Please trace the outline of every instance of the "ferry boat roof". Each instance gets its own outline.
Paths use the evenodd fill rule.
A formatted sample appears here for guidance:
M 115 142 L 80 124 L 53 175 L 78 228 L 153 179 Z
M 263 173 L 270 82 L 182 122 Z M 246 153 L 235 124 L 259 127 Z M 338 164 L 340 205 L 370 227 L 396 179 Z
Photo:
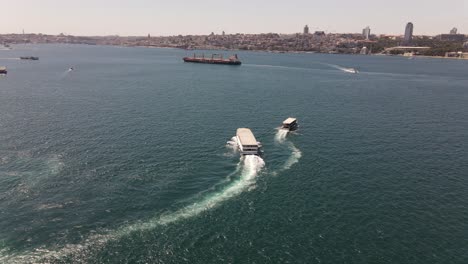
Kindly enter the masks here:
M 290 117 L 288 118 L 282 122 L 284 123 L 282 124 L 290 124 L 294 122 L 296 122 L 297 119 L 295 118 Z
M 253 134 L 249 128 L 238 128 L 236 134 L 239 139 L 240 143 L 243 145 L 258 145 L 257 141 Z

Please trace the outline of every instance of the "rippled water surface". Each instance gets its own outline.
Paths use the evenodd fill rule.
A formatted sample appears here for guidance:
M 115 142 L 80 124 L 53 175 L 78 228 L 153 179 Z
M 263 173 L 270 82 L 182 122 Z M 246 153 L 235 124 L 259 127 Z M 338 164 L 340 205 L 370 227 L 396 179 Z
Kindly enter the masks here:
M 0 51 L 0 64 L 9 67 L 8 76 L 0 76 L 0 262 L 5 263 L 422 263 L 468 263 L 468 61 L 417 58 L 413 60 L 397 57 L 237 52 L 244 63 L 239 67 L 182 63 L 181 58 L 189 54 L 184 50 L 67 45 L 19 45 L 8 51 Z M 239 127 L 249 127 L 265 148 L 262 157 L 250 156 L 240 159 L 234 148 L 225 145 Z M 288 116 L 298 117 L 300 126 L 297 132 L 288 134 L 276 128 Z M 18 56 L 40 56 L 40 61 L 17 61 Z M 358 69 L 358 75 L 346 72 L 349 68 Z

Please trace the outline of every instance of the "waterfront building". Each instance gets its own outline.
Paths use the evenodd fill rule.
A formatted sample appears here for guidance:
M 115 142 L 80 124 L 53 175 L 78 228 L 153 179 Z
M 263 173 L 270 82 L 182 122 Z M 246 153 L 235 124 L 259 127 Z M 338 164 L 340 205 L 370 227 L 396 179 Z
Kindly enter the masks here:
M 409 22 L 409 24 L 408 22 L 405 29 L 404 42 L 403 40 L 403 45 L 410 45 L 412 41 L 413 35 L 413 23 Z
M 309 29 L 308 25 L 305 25 L 304 29 L 303 30 L 303 34 L 309 34 Z
M 442 41 L 460 42 L 463 42 L 465 39 L 465 35 L 461 34 L 442 34 L 437 37 Z
M 369 26 L 367 26 L 367 27 L 363 29 L 362 33 L 363 37 L 367 40 L 369 39 L 371 30 Z

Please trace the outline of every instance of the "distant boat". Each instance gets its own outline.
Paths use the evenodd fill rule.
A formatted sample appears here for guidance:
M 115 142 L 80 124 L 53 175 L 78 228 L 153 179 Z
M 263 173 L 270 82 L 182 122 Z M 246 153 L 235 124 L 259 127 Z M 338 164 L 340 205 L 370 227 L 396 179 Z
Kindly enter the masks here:
M 0 74 L 7 74 L 7 68 L 4 66 L 0 66 Z
M 39 60 L 39 57 L 31 56 L 24 56 L 19 58 L 22 60 Z
M 360 72 L 359 71 L 353 68 L 344 68 L 343 71 L 350 73 L 356 74 Z
M 197 57 L 195 53 L 193 57 L 185 57 L 183 58 L 184 62 L 199 63 L 212 64 L 233 65 L 241 65 L 241 61 L 238 58 L 237 54 L 231 56 L 227 59 L 223 59 L 223 56 L 220 54 L 212 54 L 211 57 L 205 58 L 204 54 L 200 57 L 201 56 Z
M 282 126 L 281 128 L 289 131 L 293 131 L 297 129 L 298 125 L 297 123 L 297 119 L 295 118 L 290 117 L 283 121 Z

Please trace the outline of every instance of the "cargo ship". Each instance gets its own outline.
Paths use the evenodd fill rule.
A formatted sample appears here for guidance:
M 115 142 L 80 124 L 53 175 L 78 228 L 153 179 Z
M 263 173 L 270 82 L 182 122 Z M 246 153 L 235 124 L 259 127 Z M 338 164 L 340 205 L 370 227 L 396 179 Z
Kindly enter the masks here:
M 3 66 L 0 66 L 0 74 L 7 74 L 7 68 Z
M 206 58 L 203 53 L 203 55 L 198 57 L 195 53 L 193 57 L 185 57 L 183 58 L 184 62 L 199 63 L 213 64 L 232 65 L 241 65 L 241 61 L 238 58 L 237 54 L 231 56 L 227 59 L 223 59 L 223 55 L 221 54 L 212 54 L 211 57 Z

